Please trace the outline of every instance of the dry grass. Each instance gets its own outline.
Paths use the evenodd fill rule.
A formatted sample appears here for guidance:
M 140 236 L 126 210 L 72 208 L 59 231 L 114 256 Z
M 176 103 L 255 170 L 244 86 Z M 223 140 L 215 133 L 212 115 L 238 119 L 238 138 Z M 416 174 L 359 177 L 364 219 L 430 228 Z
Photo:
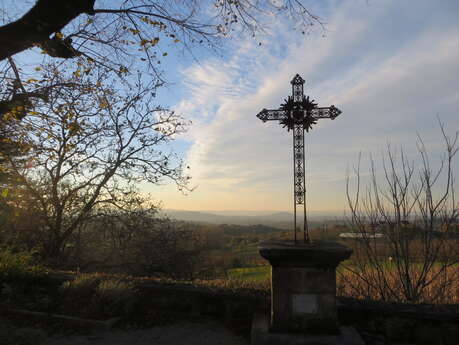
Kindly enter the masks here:
M 402 291 L 402 283 L 393 265 L 384 265 L 382 271 L 378 271 L 367 266 L 364 273 L 357 274 L 348 270 L 344 267 L 340 267 L 337 273 L 337 296 L 398 302 L 408 302 L 404 297 Z M 146 283 L 176 286 L 190 286 L 208 289 L 214 291 L 260 295 L 269 296 L 271 284 L 269 273 L 262 277 L 257 276 L 257 279 L 246 279 L 242 277 L 205 280 L 181 281 L 169 279 L 146 277 L 142 278 L 116 275 L 116 279 L 124 279 L 135 284 L 142 283 Z M 459 265 L 448 267 L 446 274 L 438 276 L 431 284 L 423 289 L 423 293 L 419 300 L 419 303 L 439 304 L 459 304 Z M 426 281 L 432 279 L 435 272 L 434 268 Z M 382 273 L 384 284 L 376 284 L 381 278 Z M 115 278 L 115 275 L 101 275 L 107 278 Z M 416 266 L 413 266 L 413 275 L 415 275 Z M 398 293 L 395 295 L 389 293 L 390 290 Z M 444 282 L 446 277 L 449 283 Z
M 402 280 L 399 274 L 394 266 L 386 265 L 381 271 L 375 268 L 367 267 L 362 271 L 351 271 L 344 268 L 340 270 L 337 275 L 337 295 L 342 296 L 363 299 L 381 300 L 395 302 L 408 302 L 403 292 L 404 288 Z M 426 277 L 425 282 L 431 282 L 421 289 L 421 293 L 419 297 L 418 303 L 439 304 L 459 304 L 459 266 L 455 265 L 446 269 L 446 271 L 439 274 L 439 269 L 433 268 Z M 413 265 L 410 269 L 410 275 L 416 279 L 421 271 L 421 267 Z

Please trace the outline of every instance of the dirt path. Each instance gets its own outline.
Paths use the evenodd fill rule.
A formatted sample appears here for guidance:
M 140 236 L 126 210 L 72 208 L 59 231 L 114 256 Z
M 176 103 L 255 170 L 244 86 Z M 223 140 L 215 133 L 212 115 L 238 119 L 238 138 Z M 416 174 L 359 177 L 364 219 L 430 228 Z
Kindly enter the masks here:
M 46 340 L 45 345 L 249 345 L 249 341 L 235 335 L 221 325 L 216 323 L 198 323 L 182 322 L 177 324 L 146 329 L 126 331 L 118 330 L 107 332 L 102 332 L 89 335 L 65 336 L 55 336 Z

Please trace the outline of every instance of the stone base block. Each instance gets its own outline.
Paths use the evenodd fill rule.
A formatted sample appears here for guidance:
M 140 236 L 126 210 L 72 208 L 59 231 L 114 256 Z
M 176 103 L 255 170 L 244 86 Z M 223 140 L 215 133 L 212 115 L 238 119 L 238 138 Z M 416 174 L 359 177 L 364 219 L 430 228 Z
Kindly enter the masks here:
M 334 335 L 312 335 L 293 333 L 275 333 L 269 331 L 269 316 L 265 314 L 255 314 L 252 322 L 251 339 L 251 344 L 254 345 L 366 345 L 355 329 L 351 327 L 339 327 L 340 334 Z

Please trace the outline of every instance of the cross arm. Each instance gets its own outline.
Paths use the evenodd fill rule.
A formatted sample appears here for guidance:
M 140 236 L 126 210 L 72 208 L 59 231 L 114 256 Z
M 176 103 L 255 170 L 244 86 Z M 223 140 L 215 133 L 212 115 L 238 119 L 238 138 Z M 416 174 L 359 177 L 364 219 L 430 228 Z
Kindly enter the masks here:
M 327 118 L 334 119 L 343 112 L 337 108 L 333 105 L 329 107 L 318 107 L 313 109 L 312 112 L 312 117 L 318 119 L 323 118 Z
M 327 118 L 334 119 L 343 112 L 333 105 L 329 107 L 318 107 L 311 110 L 311 116 L 315 119 Z M 288 112 L 284 110 L 280 109 L 270 110 L 268 109 L 264 109 L 256 115 L 258 118 L 264 122 L 268 121 L 277 120 L 283 120 L 288 118 Z M 306 116 L 306 111 L 304 111 L 304 116 Z
M 264 109 L 256 115 L 258 118 L 264 122 L 274 120 L 282 120 L 286 118 L 287 118 L 287 112 L 283 110 L 280 109 L 276 110 L 272 110 Z

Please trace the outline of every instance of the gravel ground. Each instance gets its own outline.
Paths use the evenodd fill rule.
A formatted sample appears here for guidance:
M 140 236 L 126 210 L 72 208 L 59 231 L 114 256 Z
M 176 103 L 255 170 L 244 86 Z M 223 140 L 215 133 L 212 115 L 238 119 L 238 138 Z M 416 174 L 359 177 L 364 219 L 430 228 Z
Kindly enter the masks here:
M 221 325 L 216 323 L 199 323 L 181 322 L 183 323 L 146 329 L 126 331 L 118 330 L 96 333 L 89 335 L 61 336 L 55 336 L 48 339 L 45 344 L 48 345 L 249 345 L 249 341 L 235 335 Z

